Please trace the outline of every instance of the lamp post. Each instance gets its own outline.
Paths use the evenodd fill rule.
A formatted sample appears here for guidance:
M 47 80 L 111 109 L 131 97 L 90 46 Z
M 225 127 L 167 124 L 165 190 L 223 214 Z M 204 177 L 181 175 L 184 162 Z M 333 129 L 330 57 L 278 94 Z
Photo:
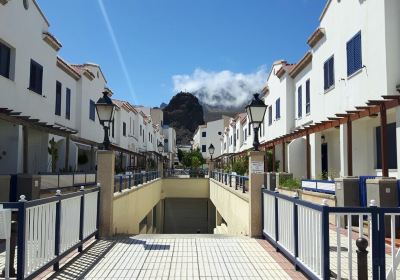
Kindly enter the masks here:
M 115 110 L 115 106 L 109 96 L 107 91 L 104 91 L 102 96 L 97 102 L 95 106 L 100 123 L 103 127 L 104 131 L 103 150 L 109 150 L 110 148 L 110 142 L 108 134 L 109 134 L 109 130 L 111 123 L 112 122 L 113 122 Z
M 213 145 L 214 144 L 210 144 L 210 146 L 208 148 L 209 153 L 211 157 L 211 162 L 213 159 L 213 155 L 215 151 L 215 149 Z
M 254 134 L 254 139 L 253 146 L 255 151 L 259 151 L 259 139 L 258 134 L 259 128 L 263 121 L 267 107 L 263 101 L 259 98 L 259 93 L 255 93 L 253 99 L 250 104 L 246 106 L 246 111 L 249 118 L 249 121 L 252 126 L 253 124 Z

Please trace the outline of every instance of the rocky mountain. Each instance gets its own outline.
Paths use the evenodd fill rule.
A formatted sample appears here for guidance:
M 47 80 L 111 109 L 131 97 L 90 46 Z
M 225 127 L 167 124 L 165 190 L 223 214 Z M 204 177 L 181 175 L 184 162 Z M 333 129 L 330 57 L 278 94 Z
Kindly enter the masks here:
M 189 93 L 184 92 L 180 92 L 172 98 L 167 106 L 163 108 L 164 116 L 164 123 L 174 128 L 175 128 L 177 136 L 177 144 L 189 145 L 193 135 L 198 126 L 204 124 L 204 118 L 203 109 L 197 98 L 193 95 Z

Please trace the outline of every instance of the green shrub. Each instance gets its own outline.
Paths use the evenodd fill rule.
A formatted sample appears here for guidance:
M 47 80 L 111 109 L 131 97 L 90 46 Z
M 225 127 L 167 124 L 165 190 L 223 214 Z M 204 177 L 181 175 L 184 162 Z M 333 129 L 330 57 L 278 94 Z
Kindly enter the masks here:
M 281 187 L 289 189 L 300 189 L 301 187 L 301 182 L 300 180 L 291 178 L 287 178 L 281 182 Z

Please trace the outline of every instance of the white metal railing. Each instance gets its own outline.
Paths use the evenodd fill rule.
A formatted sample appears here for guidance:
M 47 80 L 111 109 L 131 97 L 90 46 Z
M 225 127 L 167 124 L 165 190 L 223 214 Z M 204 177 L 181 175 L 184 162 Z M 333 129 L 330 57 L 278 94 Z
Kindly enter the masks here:
M 96 231 L 97 229 L 97 210 L 98 198 L 99 192 L 97 191 L 85 195 L 84 198 L 84 213 L 83 234 L 83 238 L 85 238 Z
M 55 234 L 56 212 L 56 202 L 51 202 L 49 203 L 43 204 L 31 207 L 26 209 L 26 222 L 25 229 L 26 227 L 25 254 L 25 277 L 55 258 Z
M 62 253 L 69 249 L 79 242 L 79 236 L 80 220 L 76 217 L 80 217 L 80 213 L 81 197 L 79 196 L 77 197 L 70 198 L 61 201 L 61 215 L 60 220 L 61 218 L 60 233 L 60 253 Z
M 294 234 L 293 236 L 294 228 L 294 203 L 290 201 L 279 198 L 277 198 L 278 207 L 278 211 L 280 214 L 280 221 L 278 224 L 278 230 L 279 234 L 278 243 L 286 249 L 290 253 L 294 254 Z
M 270 236 L 274 239 L 276 239 L 276 234 L 275 236 L 276 231 L 275 222 L 275 197 L 267 193 L 263 193 L 264 199 L 264 205 L 263 209 L 264 213 L 263 212 L 264 224 L 264 233 Z
M 18 231 L 17 255 L 17 280 L 27 278 L 32 279 L 36 277 L 42 272 L 53 265 L 56 271 L 59 266 L 59 261 L 76 249 L 81 250 L 84 243 L 98 232 L 98 219 L 100 187 L 98 186 L 88 190 L 82 189 L 78 192 L 62 195 L 58 190 L 56 196 L 38 200 L 26 201 L 25 196 L 21 196 L 21 200 L 18 202 L 4 203 L 0 204 L 7 211 L 14 211 L 17 217 Z M 7 255 L 11 249 L 7 247 Z M 11 221 L 9 223 L 11 227 Z
M 323 260 L 321 256 L 322 240 L 322 216 L 320 211 L 312 209 L 306 206 L 298 205 L 298 235 L 299 239 L 298 246 L 298 260 L 306 266 L 310 270 L 316 274 L 317 276 L 322 277 Z

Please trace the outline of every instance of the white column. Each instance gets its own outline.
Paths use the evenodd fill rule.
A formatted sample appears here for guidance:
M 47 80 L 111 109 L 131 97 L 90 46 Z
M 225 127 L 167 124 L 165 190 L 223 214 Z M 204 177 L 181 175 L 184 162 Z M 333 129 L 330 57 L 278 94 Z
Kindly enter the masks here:
M 311 157 L 311 176 L 314 178 L 318 178 L 321 174 L 322 173 L 321 168 L 321 133 L 313 133 L 315 134 L 310 134 Z
M 347 158 L 347 124 L 341 124 L 340 127 L 340 173 L 340 177 L 344 177 L 348 175 L 347 169 L 348 171 Z
M 400 178 L 400 107 L 396 107 L 396 138 L 397 156 L 397 178 Z

